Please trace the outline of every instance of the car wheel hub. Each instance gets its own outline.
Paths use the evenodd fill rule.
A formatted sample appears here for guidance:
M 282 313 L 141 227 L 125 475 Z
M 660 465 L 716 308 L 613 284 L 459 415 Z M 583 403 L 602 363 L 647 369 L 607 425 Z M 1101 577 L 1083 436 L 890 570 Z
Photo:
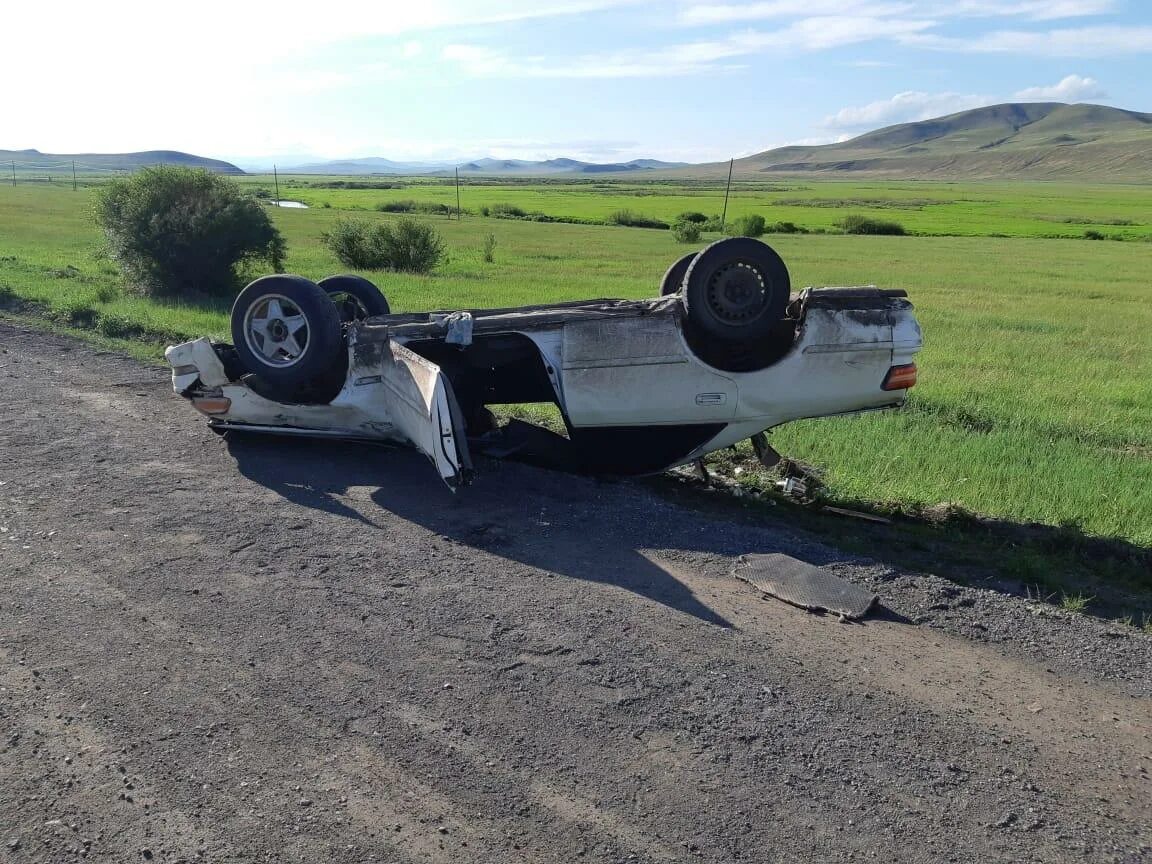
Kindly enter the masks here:
M 244 331 L 247 345 L 260 361 L 271 367 L 283 368 L 292 366 L 299 362 L 307 351 L 309 331 L 308 322 L 295 302 L 282 295 L 266 295 L 250 306 L 246 313 Z
M 747 263 L 737 262 L 725 266 L 717 270 L 708 282 L 707 303 L 714 316 L 720 321 L 730 324 L 741 324 L 755 318 L 763 310 L 765 303 L 766 285 L 759 271 Z

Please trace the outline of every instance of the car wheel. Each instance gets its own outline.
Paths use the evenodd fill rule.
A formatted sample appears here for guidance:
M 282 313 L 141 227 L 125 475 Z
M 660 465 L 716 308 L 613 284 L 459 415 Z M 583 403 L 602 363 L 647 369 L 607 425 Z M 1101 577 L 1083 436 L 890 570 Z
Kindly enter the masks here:
M 672 264 L 665 273 L 661 282 L 660 296 L 667 296 L 679 293 L 683 287 L 684 279 L 692 262 L 699 253 L 693 252 L 685 255 Z
M 343 274 L 324 278 L 317 283 L 329 296 L 337 307 L 342 323 L 349 323 L 371 317 L 390 314 L 390 306 L 384 295 L 377 286 L 367 279 L 353 274 Z
M 739 237 L 720 240 L 708 246 L 692 260 L 685 276 L 682 302 L 690 326 L 697 339 L 715 340 L 727 344 L 747 346 L 755 345 L 769 338 L 785 314 L 790 292 L 789 273 L 779 255 L 768 245 L 752 238 Z
M 340 317 L 336 307 L 326 292 L 309 280 L 299 276 L 278 274 L 260 278 L 248 285 L 238 296 L 231 313 L 231 331 L 238 358 L 245 367 L 259 377 L 268 397 L 284 401 L 327 401 L 339 391 L 346 359 Z

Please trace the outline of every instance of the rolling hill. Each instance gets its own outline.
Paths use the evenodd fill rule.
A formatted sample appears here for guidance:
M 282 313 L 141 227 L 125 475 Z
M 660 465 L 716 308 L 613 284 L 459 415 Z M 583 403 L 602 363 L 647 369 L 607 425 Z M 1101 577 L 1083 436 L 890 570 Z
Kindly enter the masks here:
M 1042 103 L 1008 103 L 964 111 L 944 117 L 886 127 L 837 144 L 782 147 L 735 160 L 734 171 L 740 176 L 789 175 L 798 174 L 908 179 L 1030 179 L 1131 182 L 1152 181 L 1152 114 L 1090 104 Z M 728 168 L 726 163 L 693 166 L 693 174 L 720 174 Z
M 568 158 L 557 158 L 539 161 L 512 159 L 483 158 L 460 163 L 446 162 L 425 163 L 415 162 L 399 162 L 377 157 L 368 157 L 356 159 L 332 161 L 279 168 L 282 173 L 322 174 L 425 174 L 450 175 L 458 167 L 461 174 L 493 176 L 508 175 L 528 176 L 573 175 L 664 170 L 686 167 L 688 163 L 676 163 L 650 159 L 637 159 L 622 163 L 591 163 Z
M 70 172 L 74 161 L 77 171 L 82 173 L 128 171 L 160 164 L 202 168 L 225 174 L 244 174 L 242 170 L 231 163 L 177 151 L 160 150 L 129 153 L 111 154 L 84 153 L 80 154 L 50 154 L 32 150 L 0 150 L 0 165 L 14 165 L 17 174 L 28 173 L 42 174 L 49 171 Z

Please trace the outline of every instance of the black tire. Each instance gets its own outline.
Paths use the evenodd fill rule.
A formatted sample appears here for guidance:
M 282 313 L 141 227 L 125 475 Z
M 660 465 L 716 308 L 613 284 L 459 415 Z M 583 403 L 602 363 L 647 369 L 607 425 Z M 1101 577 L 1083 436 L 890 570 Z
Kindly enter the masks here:
M 790 281 L 787 269 L 779 255 L 765 243 L 752 238 L 739 237 L 721 240 L 709 245 L 693 259 L 684 278 L 682 301 L 689 326 L 696 340 L 713 341 L 736 346 L 753 346 L 770 338 L 784 316 L 789 299 Z
M 240 362 L 259 378 L 265 395 L 280 401 L 315 402 L 331 401 L 342 385 L 346 356 L 340 319 L 336 306 L 325 292 L 313 282 L 301 276 L 277 274 L 255 280 L 240 293 L 232 308 L 231 328 L 234 345 Z
M 390 306 L 385 296 L 376 285 L 366 278 L 351 273 L 326 277 L 317 283 L 332 299 L 336 306 L 342 322 L 347 323 L 372 317 L 390 314 Z
M 693 252 L 685 255 L 672 264 L 665 273 L 661 282 L 660 296 L 669 296 L 680 292 L 689 268 L 698 253 Z

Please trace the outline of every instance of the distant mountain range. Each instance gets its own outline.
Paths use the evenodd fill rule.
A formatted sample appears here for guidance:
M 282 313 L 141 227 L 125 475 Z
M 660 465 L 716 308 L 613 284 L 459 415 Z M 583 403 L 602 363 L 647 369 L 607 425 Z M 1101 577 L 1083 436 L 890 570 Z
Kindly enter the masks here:
M 24 172 L 44 173 L 53 170 L 70 172 L 74 161 L 78 173 L 130 171 L 149 166 L 164 164 L 204 168 L 223 174 L 244 174 L 242 170 L 235 165 L 225 161 L 207 158 L 177 151 L 162 150 L 115 154 L 82 153 L 78 154 L 58 154 L 42 153 L 33 149 L 20 150 L 0 150 L 0 163 L 13 164 L 18 174 Z
M 964 111 L 938 118 L 886 127 L 841 143 L 818 146 L 780 147 L 734 161 L 734 172 L 739 175 L 816 175 L 841 178 L 851 176 L 899 179 L 1026 179 L 1147 182 L 1152 179 L 1152 115 L 1099 105 L 1054 103 L 1008 103 Z M 719 176 L 727 170 L 727 162 L 693 166 L 686 174 Z
M 1007 103 L 969 110 L 938 118 L 886 127 L 837 144 L 777 148 L 735 160 L 734 171 L 738 177 L 810 176 L 903 179 L 1033 179 L 1111 182 L 1152 182 L 1152 115 L 1099 105 L 1048 103 Z M 279 166 L 280 173 L 344 175 L 452 175 L 457 168 L 463 176 L 589 176 L 602 175 L 721 178 L 727 173 L 728 163 L 691 164 L 642 158 L 618 163 L 594 163 L 562 157 L 540 161 L 485 158 L 460 163 L 399 161 L 369 156 L 362 158 Z M 70 171 L 72 159 L 81 171 L 123 171 L 156 164 L 188 165 L 231 174 L 245 173 L 232 163 L 174 151 L 152 151 L 122 154 L 44 154 L 34 150 L 0 151 L 0 163 L 15 162 L 17 172 Z
M 636 159 L 621 163 L 593 163 L 567 158 L 557 158 L 539 161 L 512 159 L 483 158 L 464 162 L 399 162 L 377 157 L 362 158 L 278 167 L 282 173 L 359 175 L 370 174 L 423 174 L 438 175 L 451 174 L 458 168 L 461 174 L 540 176 L 562 174 L 593 174 L 666 170 L 687 167 L 690 163 L 661 161 L 653 159 Z

